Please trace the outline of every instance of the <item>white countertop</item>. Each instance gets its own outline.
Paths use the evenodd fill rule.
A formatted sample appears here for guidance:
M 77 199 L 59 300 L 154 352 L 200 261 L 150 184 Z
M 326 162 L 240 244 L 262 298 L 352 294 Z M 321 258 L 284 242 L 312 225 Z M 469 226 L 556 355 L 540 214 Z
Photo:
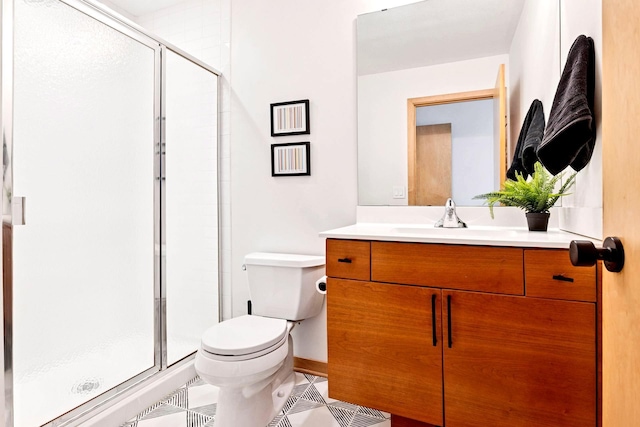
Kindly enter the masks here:
M 319 233 L 321 237 L 343 239 L 388 241 L 472 245 L 520 247 L 553 248 L 568 249 L 571 240 L 586 240 L 591 241 L 598 246 L 602 245 L 600 241 L 575 234 L 551 228 L 546 232 L 531 232 L 525 227 L 473 226 L 466 228 L 434 228 L 432 224 L 419 225 L 415 224 L 369 223 L 359 223 L 352 225 Z

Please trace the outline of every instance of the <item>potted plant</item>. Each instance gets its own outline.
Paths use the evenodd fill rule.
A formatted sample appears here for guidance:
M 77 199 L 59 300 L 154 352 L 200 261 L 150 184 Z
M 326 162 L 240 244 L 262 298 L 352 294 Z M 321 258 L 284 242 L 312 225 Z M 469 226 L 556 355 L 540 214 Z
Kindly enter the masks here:
M 493 206 L 498 203 L 504 206 L 514 206 L 525 210 L 528 224 L 530 231 L 546 231 L 550 214 L 549 210 L 560 197 L 570 194 L 566 192 L 574 183 L 576 173 L 572 174 L 563 184 L 558 191 L 554 193 L 554 188 L 564 174 L 553 176 L 544 168 L 540 162 L 536 162 L 534 166 L 534 174 L 526 181 L 521 174 L 516 172 L 516 180 L 507 179 L 504 184 L 504 189 L 476 196 L 473 199 L 485 199 L 488 204 L 492 218 L 494 218 Z

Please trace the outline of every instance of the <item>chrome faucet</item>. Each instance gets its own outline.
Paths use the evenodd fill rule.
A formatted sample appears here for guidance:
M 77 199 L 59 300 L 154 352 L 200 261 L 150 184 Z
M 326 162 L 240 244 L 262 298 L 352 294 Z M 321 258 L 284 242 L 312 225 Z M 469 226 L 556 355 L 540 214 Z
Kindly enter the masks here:
M 450 197 L 445 204 L 445 212 L 443 216 L 440 220 L 435 223 L 434 227 L 439 228 L 467 228 L 467 225 L 457 216 L 455 208 L 455 203 Z

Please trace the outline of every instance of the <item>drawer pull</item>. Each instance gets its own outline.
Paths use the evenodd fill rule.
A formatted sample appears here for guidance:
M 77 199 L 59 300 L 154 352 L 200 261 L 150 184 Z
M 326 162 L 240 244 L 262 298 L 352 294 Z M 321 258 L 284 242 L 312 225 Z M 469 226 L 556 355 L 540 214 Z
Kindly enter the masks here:
M 352 260 L 349 258 L 340 258 L 339 257 L 338 262 L 343 263 L 352 263 Z
M 551 277 L 555 280 L 567 282 L 574 282 L 574 279 L 570 277 L 567 277 L 561 274 L 559 275 L 554 275 Z
M 434 293 L 432 296 L 432 334 L 433 346 L 437 346 L 437 339 L 436 320 L 436 301 L 437 297 Z
M 451 311 L 451 297 L 449 294 L 447 297 L 447 308 L 448 328 L 448 348 L 452 348 L 452 323 L 451 316 L 452 318 Z

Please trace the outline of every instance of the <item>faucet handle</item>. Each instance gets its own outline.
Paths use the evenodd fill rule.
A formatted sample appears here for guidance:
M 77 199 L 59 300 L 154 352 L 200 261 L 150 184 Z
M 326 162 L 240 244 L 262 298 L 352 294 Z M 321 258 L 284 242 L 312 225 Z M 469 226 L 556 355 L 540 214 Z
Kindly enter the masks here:
M 446 202 L 445 203 L 445 211 L 448 212 L 452 211 L 455 212 L 455 209 L 456 205 L 452 198 L 448 198 Z
M 442 218 L 434 224 L 434 227 L 439 228 L 467 228 L 467 226 L 457 215 L 455 210 L 456 206 L 452 198 L 448 198 L 445 204 L 445 212 Z

